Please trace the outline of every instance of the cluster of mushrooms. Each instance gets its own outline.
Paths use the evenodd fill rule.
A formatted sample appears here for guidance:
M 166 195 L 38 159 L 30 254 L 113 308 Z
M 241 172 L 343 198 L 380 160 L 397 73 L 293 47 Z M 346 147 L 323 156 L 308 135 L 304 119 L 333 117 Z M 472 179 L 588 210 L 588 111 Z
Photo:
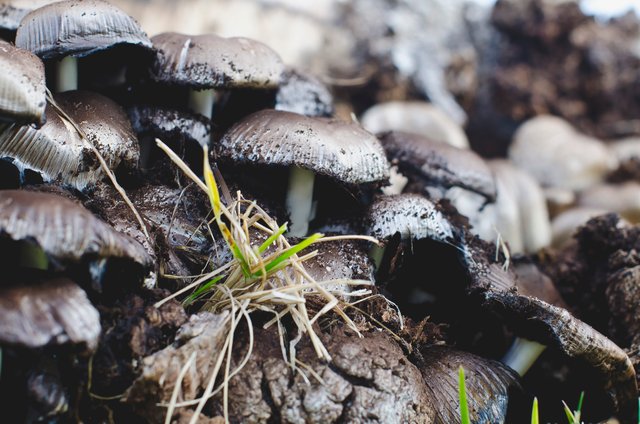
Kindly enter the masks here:
M 20 422 L 222 422 L 459 422 L 457 372 L 464 367 L 473 423 L 526 422 L 534 395 L 523 377 L 541 355 L 549 354 L 550 374 L 579 369 L 593 392 L 595 418 L 633 422 L 638 413 L 636 372 L 638 283 L 640 256 L 636 261 L 632 206 L 602 200 L 607 193 L 631 188 L 597 184 L 633 155 L 581 135 L 558 117 L 537 117 L 519 128 L 507 159 L 487 161 L 472 151 L 463 130 L 435 107 L 425 102 L 391 102 L 374 106 L 357 119 L 336 117 L 331 90 L 311 74 L 286 66 L 271 48 L 253 39 L 164 33 L 149 39 L 133 18 L 103 0 L 66 0 L 30 10 L 0 3 L 0 63 L 0 256 L 4 277 L 0 289 L 1 400 Z M 227 192 L 255 201 L 280 223 L 288 222 L 287 238 L 299 240 L 313 233 L 374 236 L 380 244 L 348 239 L 317 244 L 318 254 L 304 266 L 316 280 L 365 279 L 374 295 L 360 305 L 360 334 L 336 321 L 316 324 L 332 360 L 319 359 L 302 340 L 298 352 L 315 379 L 291 368 L 276 342 L 277 333 L 256 324 L 253 353 L 230 383 L 227 398 L 214 393 L 204 410 L 188 403 L 206 391 L 214 353 L 221 348 L 223 311 L 212 313 L 161 300 L 185 286 L 192 276 L 223 265 L 233 257 L 211 220 L 209 200 L 156 145 L 156 138 L 164 142 L 201 177 L 204 152 L 208 151 Z M 595 235 L 605 231 L 612 240 L 597 259 L 611 272 L 600 289 L 571 288 L 607 297 L 612 313 L 597 330 L 574 316 L 556 285 L 572 277 L 567 265 L 593 257 Z M 591 217 L 613 210 L 625 218 L 605 217 L 582 231 L 579 243 L 570 236 Z M 234 349 L 240 362 L 248 348 L 241 336 Z M 553 258 L 551 242 L 565 252 L 560 261 Z M 166 411 L 175 393 L 185 404 Z

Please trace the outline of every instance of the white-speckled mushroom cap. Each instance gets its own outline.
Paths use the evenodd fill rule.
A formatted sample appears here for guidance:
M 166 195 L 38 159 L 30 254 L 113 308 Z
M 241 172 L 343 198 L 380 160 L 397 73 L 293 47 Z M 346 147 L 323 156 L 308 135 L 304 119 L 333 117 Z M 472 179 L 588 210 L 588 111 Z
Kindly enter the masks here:
M 105 1 L 99 0 L 67 0 L 49 4 L 32 11 L 23 18 L 16 34 L 16 46 L 32 52 L 43 59 L 56 59 L 68 56 L 82 57 L 121 44 L 138 45 L 145 49 L 151 49 L 151 42 L 146 34 L 135 20 L 120 9 Z
M 402 194 L 389 196 L 379 196 L 370 207 L 366 217 L 366 234 L 370 235 L 379 239 L 387 239 L 399 232 L 403 239 L 413 239 L 417 240 L 428 238 L 441 242 L 450 241 L 454 235 L 454 231 L 449 221 L 436 206 L 436 205 L 424 196 L 416 194 Z
M 376 137 L 355 123 L 323 118 L 313 118 L 289 112 L 270 110 L 263 110 L 250 115 L 234 125 L 227 131 L 219 142 L 214 144 L 214 152 L 221 160 L 239 163 L 261 165 L 296 166 L 310 170 L 317 174 L 325 175 L 346 184 L 359 184 L 383 182 L 389 178 L 389 165 L 383 149 Z
M 177 33 L 163 33 L 152 37 L 153 46 L 157 51 L 156 59 L 150 70 L 151 77 L 158 82 L 191 87 L 197 89 L 205 89 L 221 87 L 230 88 L 262 88 L 267 89 L 277 87 L 284 69 L 283 62 L 276 52 L 261 42 L 241 37 L 224 38 L 213 34 L 207 34 L 194 36 Z

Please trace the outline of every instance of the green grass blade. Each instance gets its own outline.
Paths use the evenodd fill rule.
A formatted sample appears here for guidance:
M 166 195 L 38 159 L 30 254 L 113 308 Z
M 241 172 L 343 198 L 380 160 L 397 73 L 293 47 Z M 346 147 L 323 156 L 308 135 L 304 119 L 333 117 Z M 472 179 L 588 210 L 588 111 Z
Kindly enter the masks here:
M 462 366 L 460 366 L 459 371 L 459 400 L 460 406 L 461 424 L 471 424 L 471 422 L 468 407 L 466 392 L 465 377 L 464 370 Z
M 577 408 L 574 412 L 574 416 L 575 422 L 579 424 L 581 420 L 581 409 L 582 409 L 585 392 L 581 390 L 581 392 Z
M 563 406 L 565 414 L 568 420 L 568 423 L 571 424 L 575 424 L 575 418 L 572 411 L 564 401 L 562 401 Z
M 227 226 L 222 222 L 219 223 L 219 228 L 227 244 L 231 250 L 234 258 L 240 262 L 241 268 L 243 273 L 246 278 L 251 278 L 250 268 L 246 259 L 240 250 L 232 236 L 232 235 Z
M 531 424 L 539 424 L 539 418 L 538 401 L 537 397 L 534 397 L 532 409 L 531 420 Z
M 271 244 L 273 244 L 276 239 L 287 231 L 287 225 L 286 223 L 279 227 L 279 228 L 277 232 L 273 234 L 263 243 L 261 245 L 258 249 L 258 251 L 261 255 Z
M 214 285 L 220 281 L 221 279 L 225 277 L 224 275 L 220 275 L 215 277 L 200 287 L 185 300 L 185 303 L 188 304 L 192 303 L 194 301 L 201 295 L 207 291 Z
M 323 234 L 315 233 L 305 239 L 299 243 L 291 247 L 283 252 L 264 266 L 267 273 L 286 260 L 312 244 L 319 239 L 323 237 Z M 256 276 L 261 276 L 262 271 L 261 271 L 253 275 Z

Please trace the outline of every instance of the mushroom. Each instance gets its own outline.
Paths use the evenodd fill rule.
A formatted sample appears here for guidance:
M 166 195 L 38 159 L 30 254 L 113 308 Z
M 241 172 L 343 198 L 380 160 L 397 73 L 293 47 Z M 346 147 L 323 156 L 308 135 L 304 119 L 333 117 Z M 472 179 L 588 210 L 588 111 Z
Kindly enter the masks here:
M 290 172 L 286 202 L 290 217 L 289 236 L 306 236 L 311 218 L 315 175 L 324 175 L 348 185 L 378 184 L 388 178 L 389 165 L 377 139 L 358 125 L 331 119 L 307 117 L 293 113 L 271 110 L 264 110 L 250 115 L 231 127 L 214 147 L 214 155 L 221 160 L 241 164 L 288 167 Z
M 589 365 L 598 376 L 611 400 L 614 409 L 613 413 L 626 420 L 631 420 L 637 417 L 637 403 L 638 391 L 634 369 L 626 353 L 608 338 L 585 323 L 576 318 L 563 308 L 552 305 L 540 299 L 514 292 L 515 278 L 511 270 L 504 270 L 501 265 L 493 262 L 492 253 L 488 253 L 489 246 L 482 248 L 482 242 L 468 239 L 462 248 L 460 258 L 465 266 L 469 281 L 466 291 L 481 301 L 481 306 L 496 313 L 505 320 L 518 336 L 531 340 L 558 350 L 568 357 L 578 359 Z
M 36 421 L 61 415 L 68 411 L 70 400 L 69 376 L 61 377 L 63 364 L 68 360 L 72 360 L 74 371 L 78 371 L 78 363 L 91 354 L 96 351 L 101 333 L 100 315 L 83 290 L 74 282 L 67 278 L 15 267 L 15 263 L 4 266 L 4 277 L 0 289 L 0 345 L 2 351 L 3 390 L 11 386 L 11 392 L 5 394 L 5 400 L 17 406 L 12 410 L 12 419 L 17 419 L 26 413 L 25 421 Z
M 27 51 L 19 49 L 6 42 L 0 40 L 0 67 L 4 70 L 0 76 L 0 121 L 31 123 L 42 125 L 45 121 L 46 92 L 44 66 L 38 57 Z
M 488 162 L 489 166 L 494 174 L 497 187 L 497 198 L 493 208 L 496 214 L 494 225 L 504 240 L 508 242 L 511 253 L 531 253 L 549 245 L 551 241 L 551 230 L 548 211 L 542 190 L 536 181 L 526 173 L 520 170 L 505 160 L 493 160 Z M 495 237 L 485 238 L 488 242 Z
M 139 149 L 137 139 L 123 110 L 111 100 L 98 94 L 86 92 L 68 92 L 57 95 L 54 99 L 57 106 L 49 104 L 47 108 L 47 123 L 39 129 L 28 126 L 10 125 L 0 136 L 0 156 L 10 159 L 20 170 L 23 179 L 26 169 L 38 172 L 44 181 L 60 180 L 64 184 L 72 186 L 80 190 L 94 184 L 103 177 L 103 172 L 89 143 L 93 144 L 103 156 L 109 168 L 114 169 L 118 167 L 131 170 L 137 168 Z M 82 129 L 88 140 L 83 140 L 77 128 Z M 76 127 L 68 118 L 75 122 Z
M 334 114 L 333 97 L 328 88 L 312 75 L 293 68 L 287 68 L 283 74 L 277 91 L 274 109 L 296 113 L 307 116 L 330 117 Z
M 0 37 L 10 42 L 14 42 L 17 29 L 22 19 L 32 10 L 54 1 L 56 0 L 11 0 L 0 3 Z
M 510 422 L 517 418 L 506 416 L 509 410 L 515 410 L 513 405 L 522 401 L 524 397 L 518 376 L 513 371 L 496 361 L 485 359 L 470 353 L 443 346 L 431 346 L 420 350 L 420 358 L 417 363 L 429 392 L 429 407 L 436 412 L 434 422 L 451 423 L 456 423 L 460 421 L 459 401 L 458 373 L 460 366 L 464 369 L 466 390 L 471 421 L 477 423 L 497 423 Z
M 74 282 L 66 278 L 41 278 L 31 282 L 24 272 L 22 275 L 13 277 L 3 283 L 0 293 L 0 313 L 3 318 L 0 324 L 0 345 L 35 349 L 54 344 L 59 345 L 68 344 L 84 346 L 87 350 L 92 351 L 96 349 L 101 330 L 99 314 L 87 297 L 86 293 Z
M 197 146 L 197 151 L 200 157 L 193 159 L 193 163 L 201 164 L 202 160 L 201 156 L 202 146 L 207 146 L 211 136 L 211 122 L 198 114 L 177 109 L 170 109 L 156 106 L 142 105 L 137 105 L 129 108 L 127 112 L 133 128 L 140 140 L 140 168 L 145 169 L 151 168 L 156 151 L 149 139 L 158 138 L 172 145 L 176 144 L 186 150 L 191 146 Z M 187 163 L 191 163 L 190 155 L 185 153 Z M 180 141 L 174 144 L 176 140 Z M 177 148 L 173 150 L 181 150 Z
M 602 180 L 606 174 L 617 166 L 617 160 L 607 147 L 599 140 L 591 138 L 579 133 L 567 122 L 560 118 L 542 115 L 531 119 L 527 121 L 519 127 L 515 134 L 508 153 L 509 158 L 519 167 L 529 173 L 544 187 L 557 187 L 578 190 L 584 189 Z
M 602 184 L 588 188 L 580 193 L 578 197 L 578 206 L 583 208 L 600 209 L 610 212 L 618 213 L 629 222 L 634 224 L 640 222 L 640 183 L 633 181 L 628 181 L 620 184 Z
M 67 0 L 53 3 L 31 11 L 22 20 L 16 34 L 16 46 L 32 52 L 44 60 L 57 60 L 57 72 L 56 89 L 59 92 L 78 89 L 78 66 L 77 59 L 121 45 L 133 45 L 145 50 L 151 49 L 151 42 L 135 20 L 116 7 L 105 1 L 99 0 Z
M 551 305 L 567 309 L 567 306 L 560 294 L 549 277 L 542 273 L 535 264 L 522 260 L 517 260 L 512 267 L 516 275 L 516 285 L 519 293 L 528 297 L 534 297 L 544 301 Z M 523 338 L 517 337 L 508 351 L 503 357 L 501 361 L 520 375 L 524 376 L 537 359 L 547 347 L 541 343 Z
M 105 270 L 109 270 L 109 261 L 116 261 L 120 265 L 111 271 L 119 275 L 120 283 L 141 281 L 146 277 L 146 285 L 155 284 L 155 275 L 152 269 L 153 265 L 149 256 L 140 244 L 115 230 L 92 215 L 88 210 L 68 199 L 51 194 L 11 190 L 2 190 L 0 194 L 0 233 L 6 249 L 13 250 L 18 243 L 31 243 L 38 247 L 46 256 L 50 263 L 50 267 L 80 267 L 96 284 L 101 284 L 106 277 Z
M 246 38 L 225 38 L 212 34 L 193 36 L 176 33 L 163 33 L 153 37 L 152 41 L 157 53 L 156 59 L 150 70 L 151 77 L 154 81 L 169 85 L 177 85 L 189 88 L 189 106 L 193 111 L 211 119 L 216 98 L 216 89 L 227 88 L 248 88 L 273 89 L 277 87 L 284 68 L 280 57 L 269 47 L 257 41 Z
M 397 131 L 418 134 L 435 142 L 439 142 L 463 149 L 469 149 L 469 142 L 464 132 L 459 125 L 438 108 L 430 103 L 417 101 L 392 101 L 378 104 L 365 111 L 361 118 L 363 127 L 374 134 L 391 131 Z
M 399 194 L 401 195 L 380 196 L 372 203 L 366 216 L 365 233 L 386 242 L 398 232 L 402 240 L 418 240 L 428 238 L 443 243 L 451 243 L 454 238 L 454 229 L 436 205 L 424 196 L 416 194 Z M 379 269 L 385 252 L 384 247 L 375 246 L 371 247 L 371 256 Z
M 400 172 L 408 177 L 410 181 L 421 187 L 429 187 L 442 191 L 447 188 L 457 186 L 478 194 L 490 202 L 496 198 L 496 188 L 492 173 L 483 159 L 470 150 L 457 148 L 446 144 L 434 141 L 424 136 L 397 131 L 393 131 L 379 135 L 380 140 L 392 165 L 397 165 Z

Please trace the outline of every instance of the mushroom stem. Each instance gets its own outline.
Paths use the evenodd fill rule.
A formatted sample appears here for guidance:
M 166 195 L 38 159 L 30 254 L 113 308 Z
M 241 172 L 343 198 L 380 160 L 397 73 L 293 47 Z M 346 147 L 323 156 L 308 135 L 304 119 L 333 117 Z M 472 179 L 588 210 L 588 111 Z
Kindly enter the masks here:
M 517 372 L 520 376 L 524 376 L 529 369 L 546 348 L 548 347 L 537 342 L 518 337 L 514 341 L 509 350 L 502 359 L 503 363 Z
M 309 223 L 313 207 L 313 191 L 315 176 L 313 172 L 297 166 L 291 166 L 286 201 L 286 206 L 289 213 L 291 224 L 289 230 L 288 235 L 294 237 L 302 237 L 306 235 L 308 231 Z
M 189 106 L 193 111 L 202 115 L 209 119 L 212 119 L 213 107 L 217 99 L 217 93 L 215 89 L 205 89 L 203 90 L 189 90 Z
M 57 63 L 57 71 L 56 88 L 57 92 L 63 92 L 78 89 L 78 74 L 77 59 L 72 56 L 66 56 Z
M 38 246 L 32 243 L 25 241 L 19 242 L 19 262 L 18 266 L 26 268 L 30 268 L 42 270 L 46 270 L 48 267 L 48 259 L 44 251 Z

